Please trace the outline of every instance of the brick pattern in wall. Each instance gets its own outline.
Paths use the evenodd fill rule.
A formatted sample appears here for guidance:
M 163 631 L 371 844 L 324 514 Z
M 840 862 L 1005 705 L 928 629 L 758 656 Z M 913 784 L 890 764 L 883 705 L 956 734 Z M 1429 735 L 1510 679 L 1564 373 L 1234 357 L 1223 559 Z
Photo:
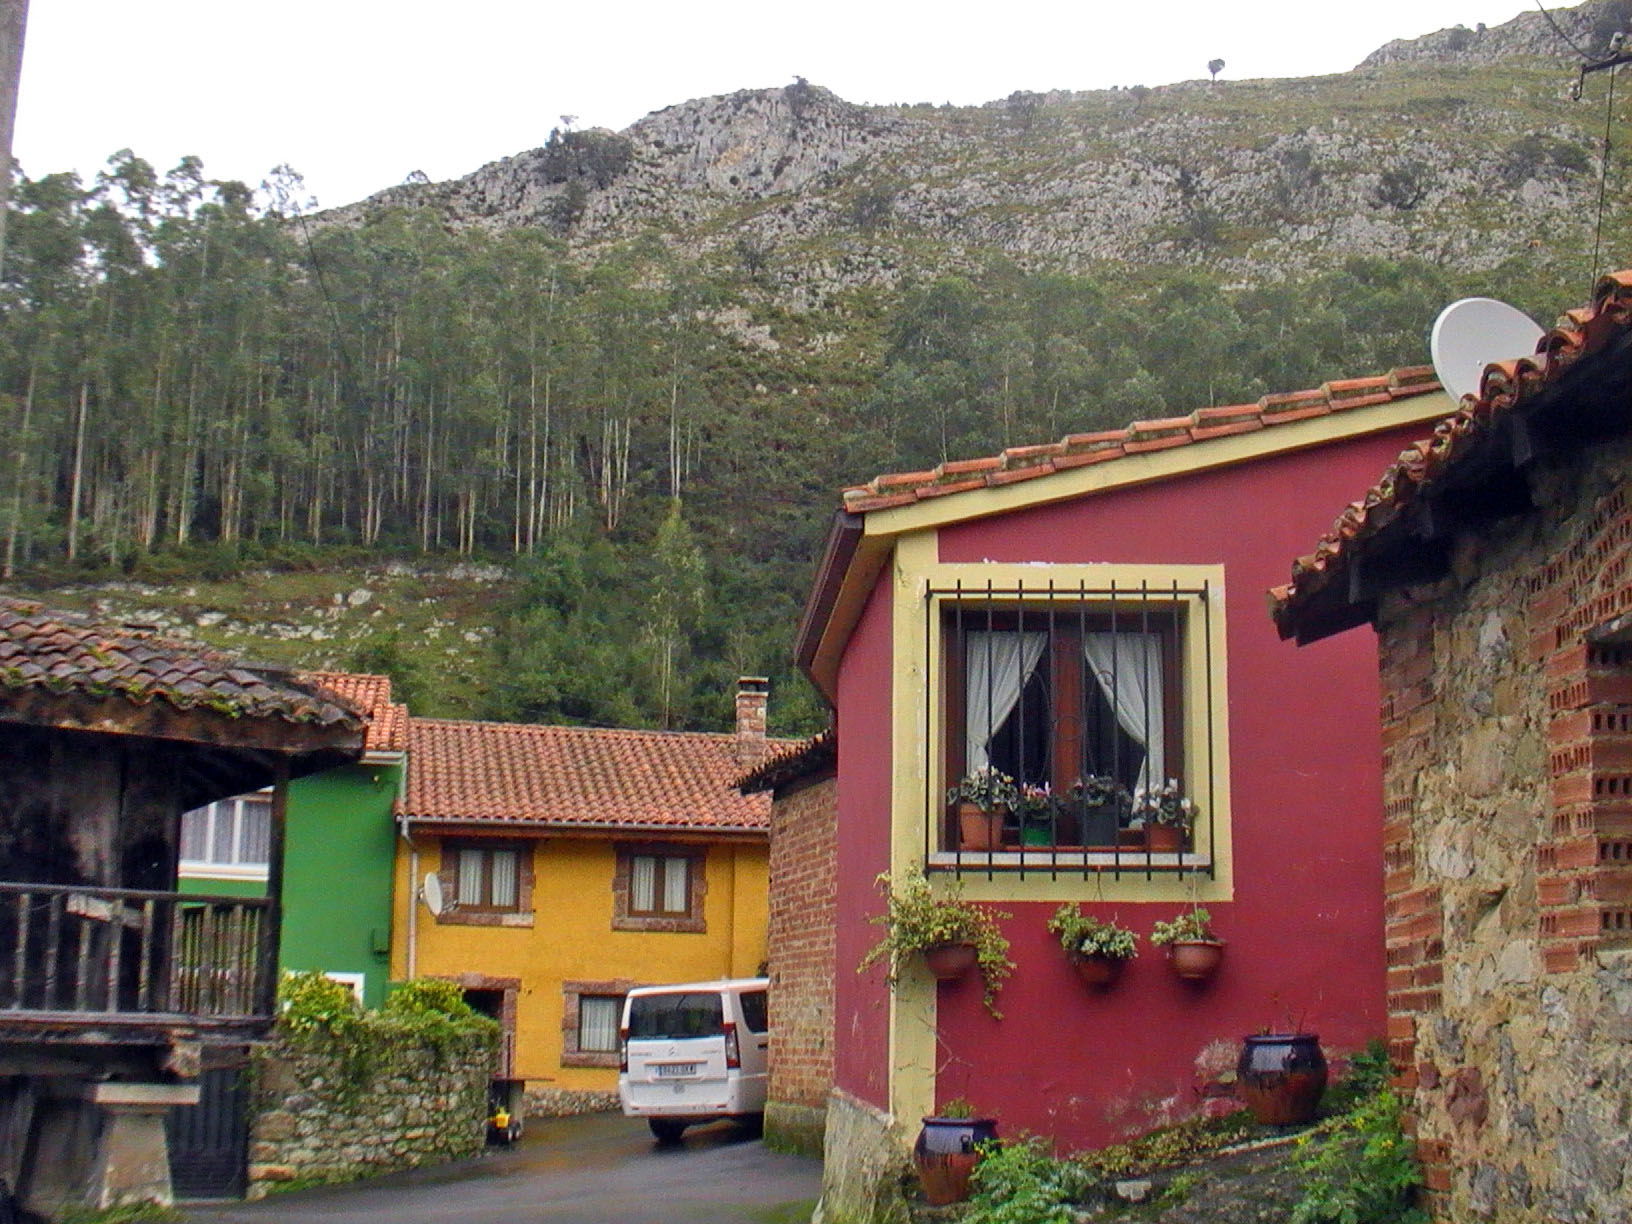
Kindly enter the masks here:
M 773 803 L 770 858 L 769 965 L 773 1006 L 769 1096 L 772 1101 L 822 1108 L 833 1081 L 833 998 L 835 965 L 836 845 L 836 784 L 830 777 L 777 797 Z

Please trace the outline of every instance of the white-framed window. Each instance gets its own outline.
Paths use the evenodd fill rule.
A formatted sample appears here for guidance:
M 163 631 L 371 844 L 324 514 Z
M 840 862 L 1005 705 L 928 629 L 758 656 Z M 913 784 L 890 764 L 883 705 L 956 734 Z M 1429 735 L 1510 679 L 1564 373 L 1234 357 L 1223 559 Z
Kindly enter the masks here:
M 266 790 L 217 801 L 184 813 L 182 819 L 180 869 L 183 874 L 212 876 L 222 878 L 265 879 L 268 874 L 271 826 L 272 793 Z

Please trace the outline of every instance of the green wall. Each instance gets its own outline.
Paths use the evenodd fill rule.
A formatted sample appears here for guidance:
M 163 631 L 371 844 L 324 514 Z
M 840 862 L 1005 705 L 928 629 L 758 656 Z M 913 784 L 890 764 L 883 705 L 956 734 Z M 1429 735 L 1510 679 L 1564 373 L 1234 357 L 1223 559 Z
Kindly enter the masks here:
M 365 974 L 364 1005 L 381 1006 L 389 969 L 392 872 L 396 831 L 391 807 L 401 781 L 401 765 L 347 765 L 291 783 L 288 804 L 284 873 L 281 959 L 284 969 Z
M 392 875 L 395 829 L 391 806 L 401 783 L 402 765 L 348 765 L 293 782 L 288 792 L 280 963 L 283 969 L 362 974 L 364 1005 L 375 1008 L 383 1004 L 389 968 Z M 180 892 L 234 896 L 265 894 L 265 882 L 187 876 L 179 880 Z

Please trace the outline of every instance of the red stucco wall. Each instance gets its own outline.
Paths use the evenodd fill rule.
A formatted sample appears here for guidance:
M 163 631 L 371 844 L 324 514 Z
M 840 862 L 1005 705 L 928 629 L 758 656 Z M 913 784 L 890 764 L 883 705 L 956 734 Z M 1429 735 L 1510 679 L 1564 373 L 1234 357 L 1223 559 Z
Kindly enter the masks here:
M 890 772 L 891 768 L 890 663 L 892 624 L 888 570 L 876 586 L 849 643 L 838 673 L 838 728 L 841 762 L 838 780 L 837 911 L 834 1028 L 834 1073 L 836 1086 L 883 1109 L 888 1107 L 888 996 L 882 967 L 860 976 L 854 969 L 865 952 L 877 940 L 881 929 L 865 920 L 883 909 L 874 879 L 889 867 Z
M 1242 1035 L 1294 1025 L 1319 1033 L 1328 1048 L 1351 1051 L 1384 1032 L 1380 748 L 1375 643 L 1371 633 L 1349 633 L 1301 650 L 1279 640 L 1265 611 L 1264 590 L 1286 578 L 1289 560 L 1326 529 L 1346 490 L 1367 486 L 1419 428 L 942 529 L 940 555 L 944 562 L 1014 561 L 1224 564 L 1226 593 L 1235 901 L 1210 907 L 1229 952 L 1219 977 L 1199 987 L 1177 980 L 1148 941 L 1115 990 L 1096 994 L 1077 982 L 1045 924 L 1054 904 L 1006 905 L 1017 968 L 999 1000 L 1006 1019 L 996 1023 L 981 1009 L 978 978 L 940 987 L 939 1100 L 962 1096 L 999 1117 L 1005 1134 L 1027 1130 L 1053 1137 L 1064 1149 L 1096 1145 L 1196 1110 L 1233 1058 Z M 888 802 L 887 735 L 880 721 L 889 668 L 879 633 L 884 617 L 872 613 L 848 653 L 841 690 L 841 891 L 840 912 L 855 912 L 854 897 L 882 863 L 882 814 Z M 1091 906 L 1147 935 L 1153 922 L 1174 915 L 1172 902 Z M 878 1083 L 866 1064 L 882 1057 L 875 1040 L 848 1052 L 841 1037 L 841 1085 Z M 840 1024 L 854 1023 L 842 993 L 850 949 L 840 932 Z

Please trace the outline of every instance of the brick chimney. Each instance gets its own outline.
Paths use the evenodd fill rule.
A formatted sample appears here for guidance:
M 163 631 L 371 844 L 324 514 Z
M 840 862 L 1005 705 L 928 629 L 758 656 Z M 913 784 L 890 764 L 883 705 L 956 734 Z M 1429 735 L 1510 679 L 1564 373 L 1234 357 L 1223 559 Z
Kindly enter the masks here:
M 735 702 L 736 724 L 736 746 L 738 762 L 745 769 L 752 768 L 764 758 L 767 749 L 766 734 L 766 717 L 769 683 L 766 677 L 742 677 L 738 679 Z

